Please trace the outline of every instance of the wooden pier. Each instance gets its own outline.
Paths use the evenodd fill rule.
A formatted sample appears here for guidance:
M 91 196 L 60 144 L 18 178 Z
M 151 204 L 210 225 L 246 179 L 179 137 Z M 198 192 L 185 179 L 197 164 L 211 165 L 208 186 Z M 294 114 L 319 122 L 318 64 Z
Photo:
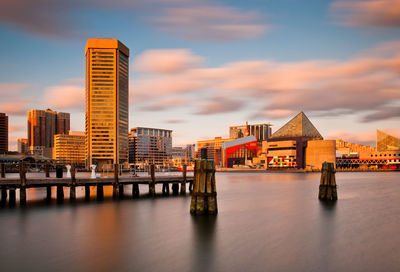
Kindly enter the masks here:
M 70 191 L 70 200 L 76 200 L 76 187 L 80 186 L 85 188 L 85 199 L 90 199 L 90 186 L 95 186 L 97 190 L 97 199 L 101 200 L 104 196 L 103 186 L 113 186 L 113 198 L 122 198 L 124 195 L 124 185 L 132 185 L 132 197 L 139 197 L 139 185 L 147 185 L 149 196 L 156 196 L 156 184 L 162 184 L 162 192 L 164 195 L 169 194 L 169 185 L 172 184 L 172 191 L 174 195 L 182 194 L 186 194 L 186 187 L 191 191 L 193 181 L 193 177 L 187 177 L 186 172 L 186 167 L 183 167 L 182 175 L 170 176 L 163 175 L 159 176 L 155 176 L 155 169 L 154 165 L 150 165 L 150 176 L 120 176 L 118 164 L 114 165 L 114 175 L 109 177 L 102 177 L 90 178 L 92 177 L 77 178 L 75 174 L 75 166 L 71 167 L 71 178 L 57 178 L 49 177 L 47 170 L 45 177 L 33 177 L 28 179 L 26 176 L 26 171 L 23 163 L 21 163 L 19 168 L 20 172 L 18 178 L 8 178 L 2 173 L 2 178 L 0 178 L 1 204 L 7 203 L 7 194 L 9 199 L 8 201 L 11 205 L 15 203 L 16 189 L 19 189 L 20 197 L 20 205 L 26 204 L 26 189 L 31 188 L 46 188 L 47 192 L 47 200 L 51 199 L 51 193 L 52 187 L 57 187 L 57 201 L 63 201 L 64 197 L 64 187 L 69 187 Z M 189 186 L 185 185 L 189 182 Z

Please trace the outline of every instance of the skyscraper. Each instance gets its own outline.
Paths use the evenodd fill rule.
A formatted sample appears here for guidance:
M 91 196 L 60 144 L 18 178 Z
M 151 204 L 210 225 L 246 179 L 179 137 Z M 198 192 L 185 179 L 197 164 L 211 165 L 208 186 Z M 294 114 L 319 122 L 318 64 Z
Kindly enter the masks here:
M 28 120 L 28 144 L 30 153 L 35 153 L 51 158 L 52 156 L 52 149 L 54 145 L 54 134 L 67 134 L 70 129 L 70 113 L 56 112 L 49 109 L 45 110 L 39 110 L 35 109 L 28 112 L 27 116 Z
M 110 164 L 127 162 L 128 158 L 128 126 L 129 104 L 129 49 L 119 41 L 115 39 L 88 39 L 85 50 L 86 64 L 86 101 L 85 105 L 86 111 L 86 131 L 87 165 L 96 164 L 99 168 L 106 164 Z
M 7 153 L 8 151 L 8 116 L 4 113 L 0 113 L 0 154 Z

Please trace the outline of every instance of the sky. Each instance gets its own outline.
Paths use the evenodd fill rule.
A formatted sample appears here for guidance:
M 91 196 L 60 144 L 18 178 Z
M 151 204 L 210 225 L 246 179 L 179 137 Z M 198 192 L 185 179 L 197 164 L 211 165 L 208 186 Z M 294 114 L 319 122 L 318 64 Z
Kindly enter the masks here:
M 0 110 L 9 116 L 9 150 L 16 150 L 16 138 L 27 138 L 27 111 L 34 109 L 48 109 L 71 113 L 71 130 L 84 130 L 84 91 L 85 65 L 84 51 L 87 38 L 117 38 L 130 49 L 130 128 L 138 126 L 172 129 L 174 147 L 220 136 L 229 137 L 229 126 L 255 123 L 270 122 L 274 132 L 302 110 L 326 139 L 342 139 L 351 142 L 374 145 L 376 128 L 400 137 L 400 0 L 306 0 L 119 0 L 36 0 L 0 0 Z

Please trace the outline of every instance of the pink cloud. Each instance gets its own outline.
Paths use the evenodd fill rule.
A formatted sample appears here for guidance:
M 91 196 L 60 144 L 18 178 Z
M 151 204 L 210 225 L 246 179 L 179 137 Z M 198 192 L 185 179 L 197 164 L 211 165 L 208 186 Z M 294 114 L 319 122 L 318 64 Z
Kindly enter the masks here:
M 7 96 L 14 96 L 19 94 L 26 89 L 31 85 L 22 83 L 6 82 L 2 82 L 4 83 L 0 83 L 0 94 L 2 97 Z
M 218 96 L 212 98 L 206 103 L 201 105 L 201 106 L 197 112 L 197 114 L 204 115 L 209 115 L 214 114 L 225 113 L 240 110 L 245 104 L 246 103 L 242 100 L 238 100 L 230 98 Z
M 72 109 L 72 108 L 84 110 L 84 101 L 85 91 L 83 86 L 69 85 L 55 85 L 57 86 L 52 86 L 46 89 L 44 93 L 44 99 L 43 97 L 44 104 L 50 107 L 61 110 L 68 109 Z
M 163 122 L 167 123 L 172 124 L 184 123 L 186 121 L 182 119 L 168 119 Z M 175 136 L 176 138 L 176 133 Z
M 133 63 L 134 67 L 139 71 L 158 73 L 172 73 L 179 72 L 183 70 L 195 67 L 199 65 L 203 62 L 203 58 L 195 55 L 188 49 L 163 49 L 161 50 L 147 50 L 142 53 L 137 57 Z
M 373 27 L 400 27 L 400 0 L 340 0 L 335 2 L 331 6 L 331 10 L 337 21 L 340 24 L 353 27 L 364 27 L 368 26 Z
M 8 114 L 9 115 L 16 115 L 21 116 L 26 115 L 28 110 L 30 110 L 30 105 L 32 105 L 32 100 L 28 99 L 10 98 L 8 102 L 0 102 L 0 112 L 4 112 Z
M 155 25 L 161 30 L 175 34 L 187 40 L 197 40 L 224 41 L 240 39 L 250 39 L 263 35 L 269 28 L 262 22 L 261 17 L 257 12 L 244 12 L 238 9 L 230 7 L 201 4 L 196 4 L 185 7 L 169 7 L 164 10 L 164 14 L 154 20 Z
M 167 99 L 159 101 L 156 102 L 142 107 L 141 110 L 146 111 L 161 111 L 173 108 L 184 105 L 188 102 L 188 99 L 182 98 L 169 98 L 171 99 Z

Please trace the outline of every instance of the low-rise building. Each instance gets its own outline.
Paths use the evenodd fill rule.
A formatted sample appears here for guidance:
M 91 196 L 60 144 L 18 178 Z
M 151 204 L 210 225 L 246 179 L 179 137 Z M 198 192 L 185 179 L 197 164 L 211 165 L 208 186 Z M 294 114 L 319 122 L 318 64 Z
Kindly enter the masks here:
M 197 143 L 198 151 L 198 155 L 197 153 L 198 158 L 202 158 L 212 160 L 214 160 L 216 166 L 221 166 L 222 164 L 222 152 L 221 154 L 222 144 L 225 142 L 234 140 L 230 138 L 224 139 L 221 137 L 215 137 L 215 139 L 209 140 L 198 141 Z
M 81 166 L 85 166 L 86 154 L 85 136 L 84 132 L 73 131 L 69 131 L 69 134 L 58 134 L 54 135 L 54 140 L 53 159 L 59 164 L 76 164 Z

